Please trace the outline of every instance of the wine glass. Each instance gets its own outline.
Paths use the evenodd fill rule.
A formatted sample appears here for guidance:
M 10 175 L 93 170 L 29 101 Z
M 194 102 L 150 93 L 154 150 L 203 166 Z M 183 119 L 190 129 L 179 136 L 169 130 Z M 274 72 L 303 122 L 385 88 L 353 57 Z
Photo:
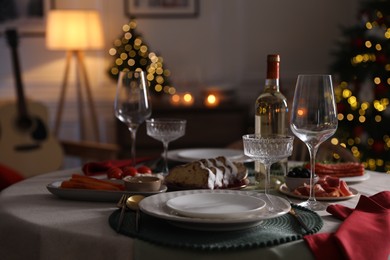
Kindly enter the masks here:
M 325 204 L 316 201 L 314 191 L 315 160 L 319 145 L 335 133 L 338 125 L 337 115 L 331 75 L 298 75 L 292 108 L 290 126 L 293 133 L 307 145 L 309 151 L 311 168 L 310 183 L 310 189 L 308 201 L 299 204 L 312 210 L 325 210 Z
M 150 117 L 152 112 L 147 80 L 145 71 L 122 71 L 119 75 L 114 104 L 115 116 L 122 122 L 126 124 L 131 134 L 131 153 L 132 165 L 135 165 L 136 161 L 135 149 L 136 135 L 139 125 L 143 123 L 146 119 Z
M 168 173 L 168 162 L 167 157 L 168 147 L 168 143 L 181 137 L 185 135 L 186 120 L 181 119 L 163 118 L 154 118 L 146 120 L 147 135 L 148 135 L 157 140 L 162 141 L 164 150 L 163 155 L 164 163 L 164 167 L 162 173 L 163 176 L 166 176 Z
M 272 164 L 288 157 L 291 156 L 293 149 L 293 142 L 294 138 L 293 136 L 289 136 L 273 134 L 266 135 L 256 134 L 250 134 L 242 136 L 243 140 L 244 154 L 263 164 L 265 167 L 266 174 L 265 187 L 265 194 L 269 202 L 267 203 L 269 211 L 275 211 L 274 204 L 270 198 L 269 194 L 270 176 L 270 168 Z

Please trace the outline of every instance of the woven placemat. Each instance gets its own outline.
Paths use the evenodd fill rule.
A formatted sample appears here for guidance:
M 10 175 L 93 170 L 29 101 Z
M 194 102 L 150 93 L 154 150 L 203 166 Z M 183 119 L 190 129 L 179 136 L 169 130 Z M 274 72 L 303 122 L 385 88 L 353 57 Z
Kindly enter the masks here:
M 146 241 L 156 244 L 165 246 L 185 248 L 205 250 L 223 250 L 245 248 L 252 248 L 272 246 L 300 239 L 305 235 L 318 232 L 323 227 L 323 222 L 321 218 L 317 213 L 296 205 L 292 206 L 311 230 L 307 232 L 300 226 L 295 218 L 289 214 L 274 218 L 265 220 L 258 226 L 241 230 L 231 231 L 203 231 L 186 229 L 175 226 L 165 220 L 156 218 L 146 214 L 141 213 L 140 231 L 135 232 L 135 212 L 131 211 L 126 211 L 122 225 L 119 231 L 121 234 Z M 119 218 L 120 210 L 116 210 L 109 216 L 109 224 L 115 231 Z

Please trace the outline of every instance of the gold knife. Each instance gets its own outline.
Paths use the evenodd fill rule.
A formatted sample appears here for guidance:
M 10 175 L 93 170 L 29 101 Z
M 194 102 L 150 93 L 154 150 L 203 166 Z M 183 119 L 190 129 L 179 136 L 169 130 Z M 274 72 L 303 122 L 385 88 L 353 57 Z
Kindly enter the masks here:
M 299 223 L 305 230 L 306 232 L 310 232 L 310 230 L 303 220 L 300 215 L 299 216 L 291 206 L 290 212 L 289 210 L 289 214 L 291 214 Z

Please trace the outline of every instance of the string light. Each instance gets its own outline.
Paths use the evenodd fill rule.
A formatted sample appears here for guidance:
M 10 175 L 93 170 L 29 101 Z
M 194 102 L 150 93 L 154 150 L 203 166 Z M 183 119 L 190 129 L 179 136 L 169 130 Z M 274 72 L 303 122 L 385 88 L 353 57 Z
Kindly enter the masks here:
M 390 9 L 387 1 L 374 0 L 362 2 L 360 20 L 357 25 L 342 29 L 346 40 L 338 42 L 339 49 L 336 60 L 331 68 L 341 82 L 335 86 L 334 92 L 337 104 L 339 125 L 335 138 L 348 149 L 352 152 L 353 156 L 360 160 L 367 169 L 382 171 L 390 173 L 390 140 L 389 136 L 390 114 L 389 102 L 390 98 L 390 57 L 389 53 L 390 43 Z
M 168 69 L 164 68 L 163 59 L 155 53 L 150 51 L 148 46 L 141 35 L 136 32 L 137 24 L 135 20 L 132 20 L 128 23 L 123 25 L 122 28 L 123 35 L 113 41 L 113 47 L 109 49 L 108 53 L 114 60 L 113 64 L 109 70 L 109 74 L 116 80 L 120 70 L 137 70 L 141 69 L 147 71 L 147 79 L 152 93 L 159 94 L 165 93 L 171 95 L 177 91 L 172 85 L 171 87 L 168 79 L 171 74 Z

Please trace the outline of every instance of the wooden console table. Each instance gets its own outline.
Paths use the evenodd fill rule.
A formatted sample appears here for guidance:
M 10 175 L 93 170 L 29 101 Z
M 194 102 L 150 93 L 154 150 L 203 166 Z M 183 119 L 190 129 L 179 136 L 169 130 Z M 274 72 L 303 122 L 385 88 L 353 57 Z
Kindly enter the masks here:
M 198 147 L 209 148 L 224 147 L 237 140 L 241 139 L 242 135 L 248 133 L 248 126 L 250 126 L 250 117 L 248 105 L 230 104 L 213 108 L 208 108 L 204 106 L 188 106 L 190 107 L 180 106 L 176 107 L 168 105 L 164 106 L 153 106 L 153 112 L 152 117 L 161 117 L 182 118 L 187 120 L 186 132 L 185 136 L 170 143 L 169 149 L 194 148 Z M 137 156 L 146 156 L 157 155 L 163 152 L 162 143 L 147 136 L 145 122 L 138 128 L 136 146 L 137 152 Z M 116 120 L 116 142 L 122 149 L 121 157 L 128 157 L 130 153 L 130 133 L 126 126 L 118 120 Z

